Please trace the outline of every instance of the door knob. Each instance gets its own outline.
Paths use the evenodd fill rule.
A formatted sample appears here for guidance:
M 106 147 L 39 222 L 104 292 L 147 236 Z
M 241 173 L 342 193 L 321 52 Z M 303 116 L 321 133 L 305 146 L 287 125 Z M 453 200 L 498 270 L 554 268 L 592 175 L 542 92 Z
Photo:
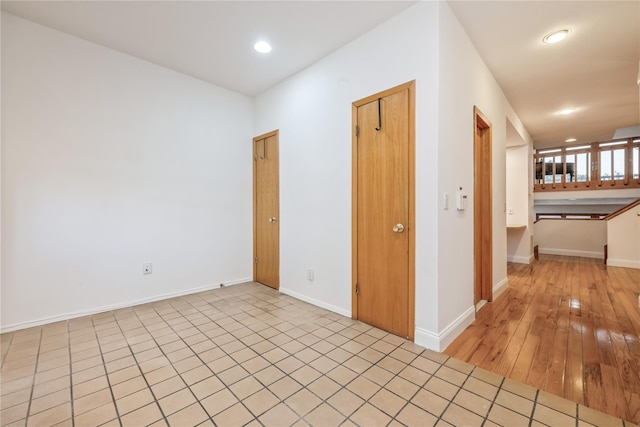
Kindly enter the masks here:
M 277 221 L 277 218 L 275 217 L 271 217 L 267 220 L 272 223 Z
M 393 227 L 393 232 L 398 233 L 402 233 L 404 230 L 404 225 L 399 223 Z

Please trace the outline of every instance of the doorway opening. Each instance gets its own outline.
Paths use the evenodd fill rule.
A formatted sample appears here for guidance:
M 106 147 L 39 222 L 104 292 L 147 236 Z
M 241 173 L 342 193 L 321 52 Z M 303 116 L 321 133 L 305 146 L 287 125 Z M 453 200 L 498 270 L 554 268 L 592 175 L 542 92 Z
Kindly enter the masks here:
M 479 311 L 486 302 L 492 301 L 492 265 L 493 259 L 492 240 L 493 236 L 492 229 L 492 127 L 490 122 L 478 108 L 474 105 L 474 304 Z

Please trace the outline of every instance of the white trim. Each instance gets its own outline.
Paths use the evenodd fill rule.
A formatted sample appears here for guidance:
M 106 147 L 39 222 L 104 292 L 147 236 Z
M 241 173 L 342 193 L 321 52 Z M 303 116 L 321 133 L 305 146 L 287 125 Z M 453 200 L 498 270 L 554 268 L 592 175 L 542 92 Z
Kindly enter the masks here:
M 346 310 L 342 308 L 329 304 L 317 299 L 313 298 L 307 296 L 291 290 L 286 288 L 280 288 L 280 292 L 295 298 L 325 309 L 334 312 L 343 316 L 351 318 L 352 314 L 350 310 Z
M 546 254 L 566 256 L 571 256 L 591 258 L 604 259 L 604 255 L 603 252 L 589 251 L 585 251 L 566 249 L 541 248 L 540 248 L 539 249 L 539 254 Z
M 191 289 L 162 294 L 151 297 L 127 301 L 109 305 L 101 306 L 86 310 L 82 310 L 25 322 L 21 322 L 5 326 L 0 327 L 0 333 L 3 333 L 47 324 L 96 314 L 139 305 L 196 293 L 219 288 L 222 283 L 225 287 L 253 281 L 251 277 L 226 282 L 213 284 Z
M 432 332 L 418 327 L 415 328 L 415 343 L 435 351 L 441 352 L 457 338 L 475 319 L 475 307 L 473 306 L 469 308 L 445 328 L 438 335 Z
M 640 260 L 634 260 L 618 259 L 608 258 L 607 261 L 607 266 L 631 268 L 640 269 Z
M 443 330 L 440 334 L 440 351 L 444 350 L 446 347 L 454 341 L 456 337 L 460 335 L 475 319 L 475 307 L 472 306 L 463 313 Z
M 415 330 L 414 343 L 435 351 L 440 351 L 440 339 L 438 335 L 431 332 L 427 330 L 416 327 Z
M 529 256 L 509 256 L 508 254 L 507 259 L 508 262 L 526 264 L 530 264 L 532 259 L 533 259 L 533 255 Z
M 498 283 L 493 287 L 493 300 L 494 300 L 500 296 L 507 288 L 508 283 L 508 279 L 509 278 L 505 277 Z

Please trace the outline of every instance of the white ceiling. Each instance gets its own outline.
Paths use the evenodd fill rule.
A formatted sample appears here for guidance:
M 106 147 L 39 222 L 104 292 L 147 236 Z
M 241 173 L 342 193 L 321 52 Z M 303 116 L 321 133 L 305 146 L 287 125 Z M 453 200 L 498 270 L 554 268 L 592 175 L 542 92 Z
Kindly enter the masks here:
M 609 1 L 452 1 L 451 6 L 530 134 L 537 148 L 565 145 L 564 140 L 571 137 L 577 138 L 577 143 L 586 143 L 611 139 L 616 128 L 634 126 L 640 123 L 640 91 L 636 83 L 640 59 L 640 1 Z M 563 42 L 552 45 L 541 43 L 545 34 L 565 28 L 570 29 L 570 34 Z M 566 108 L 577 108 L 572 115 L 560 116 L 553 113 Z
M 415 3 L 411 1 L 48 1 L 3 1 L 2 10 L 238 92 L 255 96 L 315 62 Z M 616 128 L 638 125 L 640 121 L 639 89 L 636 83 L 640 58 L 640 1 L 450 1 L 451 6 L 539 148 L 562 145 L 567 137 L 576 137 L 579 143 L 610 139 Z M 545 45 L 540 42 L 545 34 L 560 28 L 572 29 L 568 39 L 558 45 Z M 252 50 L 253 43 L 260 38 L 266 38 L 275 47 L 270 55 L 261 55 Z M 554 116 L 554 112 L 567 107 L 578 108 L 571 116 Z
M 131 55 L 249 96 L 255 96 L 324 57 L 412 5 L 415 1 L 119 1 L 3 1 L 2 10 L 18 16 Z M 256 53 L 252 46 L 260 38 L 272 43 L 273 51 L 267 55 Z

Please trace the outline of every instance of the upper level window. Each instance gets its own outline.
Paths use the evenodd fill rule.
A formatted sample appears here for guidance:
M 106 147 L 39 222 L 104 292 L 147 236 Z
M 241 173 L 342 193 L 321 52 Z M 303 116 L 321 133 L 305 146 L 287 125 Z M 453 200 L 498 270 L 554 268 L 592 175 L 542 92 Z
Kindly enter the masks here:
M 541 150 L 534 155 L 534 191 L 573 190 L 615 188 L 640 188 L 640 139 L 629 139 Z

